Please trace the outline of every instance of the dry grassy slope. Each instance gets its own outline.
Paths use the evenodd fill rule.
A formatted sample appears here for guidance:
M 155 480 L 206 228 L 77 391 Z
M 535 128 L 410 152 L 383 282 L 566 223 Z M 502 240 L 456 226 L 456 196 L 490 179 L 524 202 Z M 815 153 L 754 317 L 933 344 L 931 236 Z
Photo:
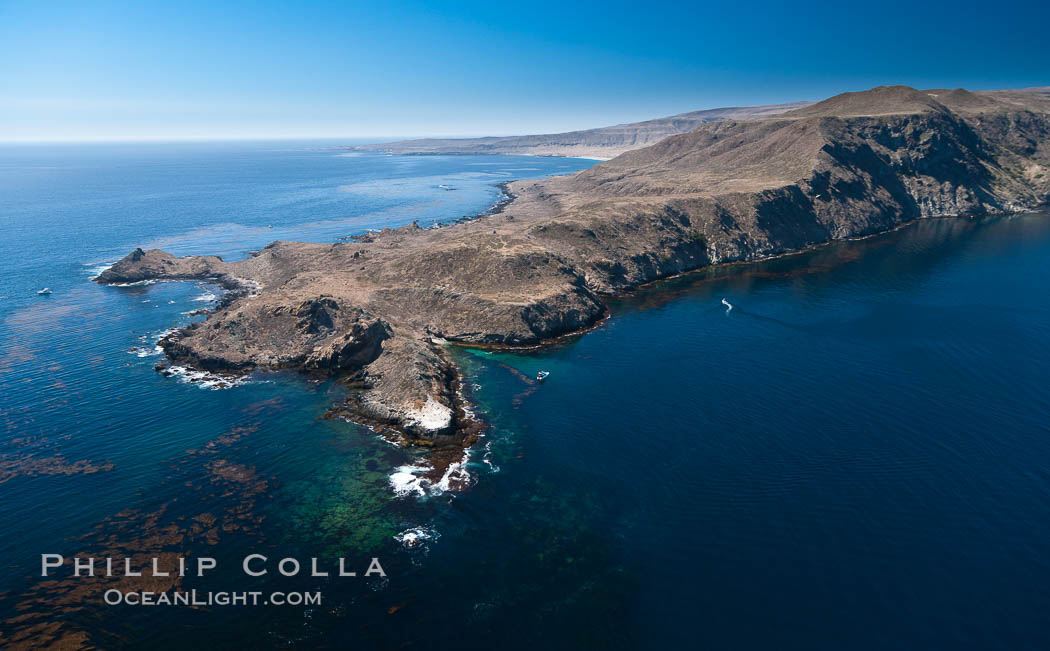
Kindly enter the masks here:
M 123 282 L 151 277 L 218 277 L 251 281 L 258 292 L 242 297 L 164 343 L 170 358 L 215 367 L 285 366 L 357 372 L 364 390 L 353 398 L 353 410 L 372 421 L 390 422 L 409 439 L 456 443 L 455 396 L 448 362 L 432 336 L 473 343 L 528 344 L 586 327 L 604 314 L 602 294 L 713 263 L 760 258 L 835 239 L 876 233 L 920 217 L 1018 211 L 1044 205 L 1050 195 L 1050 96 L 1042 91 L 921 91 L 904 87 L 883 87 L 860 93 L 848 93 L 778 117 L 707 124 L 571 176 L 511 184 L 517 199 L 501 213 L 453 227 L 431 230 L 409 227 L 386 231 L 366 241 L 334 244 L 275 243 L 248 260 L 228 264 L 213 258 L 174 259 L 160 251 L 138 252 L 115 265 L 100 282 Z

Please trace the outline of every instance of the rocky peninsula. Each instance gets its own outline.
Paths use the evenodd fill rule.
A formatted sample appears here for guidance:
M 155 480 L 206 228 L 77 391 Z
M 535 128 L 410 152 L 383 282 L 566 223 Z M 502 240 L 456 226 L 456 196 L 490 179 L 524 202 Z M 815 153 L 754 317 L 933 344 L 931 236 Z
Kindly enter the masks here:
M 160 344 L 171 361 L 201 369 L 237 373 L 266 368 L 286 368 L 342 375 L 355 387 L 340 414 L 382 429 L 406 443 L 430 446 L 437 451 L 433 479 L 446 478 L 479 431 L 459 391 L 458 374 L 443 342 L 525 347 L 588 328 L 606 314 L 604 297 L 648 282 L 714 264 L 765 258 L 836 240 L 880 233 L 920 218 L 1018 212 L 1043 208 L 1050 199 L 1050 88 L 1015 91 L 918 90 L 895 85 L 839 95 L 813 105 L 765 118 L 712 122 L 568 176 L 509 184 L 512 201 L 497 213 L 450 227 L 425 229 L 412 225 L 332 244 L 275 242 L 242 261 L 226 262 L 216 257 L 177 258 L 159 250 L 136 250 L 96 278 L 98 282 L 115 284 L 157 279 L 213 279 L 239 291 L 206 318 L 165 338 Z

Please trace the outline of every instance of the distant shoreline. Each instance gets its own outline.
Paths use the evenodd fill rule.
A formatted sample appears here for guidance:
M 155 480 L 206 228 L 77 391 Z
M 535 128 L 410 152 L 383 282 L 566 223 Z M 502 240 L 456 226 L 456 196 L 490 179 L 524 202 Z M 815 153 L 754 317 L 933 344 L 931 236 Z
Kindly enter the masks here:
M 814 103 L 802 101 L 783 104 L 746 107 L 728 107 L 702 110 L 638 122 L 561 133 L 515 136 L 496 136 L 473 138 L 424 138 L 349 146 L 340 149 L 381 152 L 400 155 L 511 155 L 563 157 L 605 161 L 626 152 L 649 146 L 667 137 L 688 132 L 701 125 L 719 121 L 744 120 L 773 117 L 788 111 L 808 107 Z

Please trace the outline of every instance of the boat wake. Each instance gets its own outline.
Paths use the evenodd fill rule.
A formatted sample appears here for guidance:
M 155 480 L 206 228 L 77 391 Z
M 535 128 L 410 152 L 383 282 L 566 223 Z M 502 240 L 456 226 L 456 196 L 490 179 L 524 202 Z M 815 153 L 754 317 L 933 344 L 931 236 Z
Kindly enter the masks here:
M 721 303 L 727 307 L 726 312 L 728 315 L 733 308 L 733 305 L 724 298 L 721 298 Z

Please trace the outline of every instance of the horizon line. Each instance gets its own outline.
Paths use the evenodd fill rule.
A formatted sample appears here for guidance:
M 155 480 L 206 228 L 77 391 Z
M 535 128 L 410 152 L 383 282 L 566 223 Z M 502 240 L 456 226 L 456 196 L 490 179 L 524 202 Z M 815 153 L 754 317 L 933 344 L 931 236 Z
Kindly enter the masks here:
M 358 140 L 384 142 L 392 142 L 419 139 L 461 139 L 515 137 L 534 135 L 551 135 L 604 128 L 676 116 L 683 112 L 626 122 L 596 126 L 555 130 L 477 134 L 420 134 L 398 135 L 330 134 L 290 135 L 262 135 L 176 136 L 150 135 L 139 137 L 102 137 L 10 138 L 0 137 L 0 145 L 93 144 L 158 144 L 228 142 L 306 141 L 315 140 Z M 1018 92 L 1050 90 L 1050 85 L 1037 85 L 1013 87 L 977 88 L 919 88 L 905 84 L 880 84 L 866 89 L 895 86 L 905 86 L 921 90 L 964 90 L 975 92 L 1013 91 Z M 780 102 L 753 104 L 735 104 L 688 110 L 684 113 L 735 108 L 751 108 L 803 102 L 818 102 L 823 100 L 794 100 Z M 829 99 L 838 95 L 853 92 L 864 92 L 847 90 L 822 98 Z
M 210 136 L 155 136 L 99 138 L 19 138 L 7 139 L 0 137 L 0 145 L 65 144 L 141 144 L 229 142 L 259 142 L 329 140 L 348 140 L 390 142 L 405 140 L 430 138 L 439 139 L 460 139 L 490 137 L 512 137 L 523 134 L 507 134 L 496 136 L 468 135 L 428 135 L 382 136 L 344 135 L 262 135 L 244 136 L 232 135 Z

